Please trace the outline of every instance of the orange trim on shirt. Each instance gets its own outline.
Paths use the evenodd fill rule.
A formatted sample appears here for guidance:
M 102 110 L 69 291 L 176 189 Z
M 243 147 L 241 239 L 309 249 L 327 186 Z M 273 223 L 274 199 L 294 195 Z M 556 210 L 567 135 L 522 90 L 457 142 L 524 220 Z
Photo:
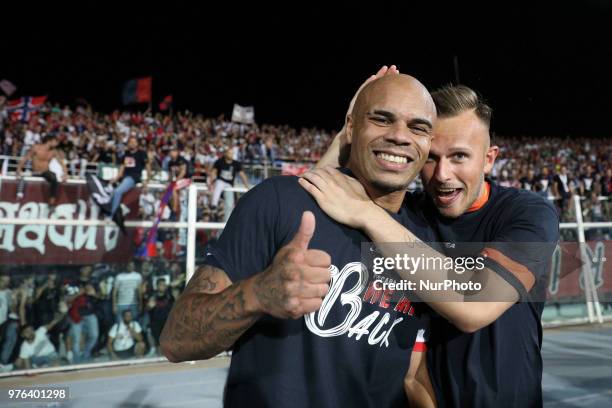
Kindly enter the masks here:
M 466 212 L 471 212 L 476 211 L 483 207 L 487 202 L 489 198 L 490 194 L 490 185 L 488 181 L 485 181 L 485 190 L 483 194 L 474 202 L 470 208 L 468 208 Z
M 490 258 L 512 273 L 523 285 L 528 292 L 535 285 L 535 279 L 534 274 L 530 272 L 528 268 L 516 261 L 510 258 L 498 250 L 491 248 L 486 248 L 480 253 L 484 256 Z

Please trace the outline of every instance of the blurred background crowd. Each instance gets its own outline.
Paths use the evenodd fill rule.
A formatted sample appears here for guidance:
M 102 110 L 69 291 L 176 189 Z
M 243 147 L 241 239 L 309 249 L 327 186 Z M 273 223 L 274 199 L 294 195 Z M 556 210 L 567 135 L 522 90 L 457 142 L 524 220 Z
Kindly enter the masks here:
M 276 170 L 284 163 L 314 163 L 321 157 L 335 133 L 319 129 L 296 129 L 288 126 L 268 125 L 249 125 L 233 123 L 223 117 L 207 118 L 188 112 L 179 112 L 175 114 L 122 112 L 116 111 L 110 114 L 95 112 L 87 105 L 74 108 L 47 103 L 27 122 L 9 120 L 6 110 L 0 110 L 0 155 L 22 157 L 33 144 L 40 143 L 45 135 L 55 135 L 59 143 L 58 147 L 64 155 L 71 177 L 83 177 L 90 168 L 98 168 L 99 164 L 115 165 L 121 162 L 130 136 L 135 136 L 151 163 L 153 173 L 160 174 L 167 170 L 171 151 L 175 146 L 187 163 L 187 177 L 197 182 L 207 182 L 214 164 L 228 150 L 232 151 L 234 160 L 242 163 L 249 178 L 255 183 L 263 176 L 248 166 L 265 164 Z M 507 137 L 496 135 L 493 140 L 500 148 L 500 154 L 491 176 L 502 185 L 532 190 L 556 202 L 563 220 L 573 220 L 571 195 L 579 194 L 586 199 L 585 213 L 586 219 L 595 221 L 607 218 L 609 209 L 606 203 L 598 204 L 599 198 L 612 195 L 612 146 L 607 139 L 542 137 L 538 138 L 517 136 Z M 418 181 L 411 188 L 420 188 Z
M 177 262 L 169 262 L 162 258 L 155 260 L 113 265 L 103 264 L 89 265 L 77 267 L 0 266 L 0 372 L 57 365 L 98 362 L 128 358 L 158 355 L 159 336 L 174 301 L 185 285 L 185 268 Z

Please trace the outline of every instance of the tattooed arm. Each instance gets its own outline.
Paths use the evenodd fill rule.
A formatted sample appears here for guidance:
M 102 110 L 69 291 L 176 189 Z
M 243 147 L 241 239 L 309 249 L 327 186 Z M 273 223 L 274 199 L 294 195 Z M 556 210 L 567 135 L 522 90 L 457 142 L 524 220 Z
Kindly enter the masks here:
M 263 271 L 234 284 L 223 270 L 207 265 L 199 268 L 173 307 L 160 337 L 160 347 L 166 357 L 173 362 L 210 358 L 232 346 L 239 337 L 265 313 L 278 318 L 297 318 L 319 309 L 328 290 L 330 258 L 328 254 L 318 250 L 307 250 L 308 244 L 314 232 L 314 215 L 306 211 L 299 230 L 291 242 L 279 250 L 270 266 Z
M 211 266 L 206 265 L 199 268 L 189 282 L 185 290 L 174 305 L 162 332 L 160 340 L 160 345 L 164 354 L 170 361 L 175 362 L 188 360 L 207 359 L 230 347 L 260 316 L 252 296 L 252 291 L 248 288 L 253 284 L 247 280 L 234 285 L 224 271 Z

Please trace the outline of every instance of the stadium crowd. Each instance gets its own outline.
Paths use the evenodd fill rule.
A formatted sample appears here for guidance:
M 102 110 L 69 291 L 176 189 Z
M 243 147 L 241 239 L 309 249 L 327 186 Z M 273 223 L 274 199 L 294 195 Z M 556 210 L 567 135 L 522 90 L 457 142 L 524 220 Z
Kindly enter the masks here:
M 0 154 L 8 156 L 23 156 L 32 145 L 40 142 L 45 135 L 55 135 L 58 141 L 58 148 L 63 152 L 71 176 L 83 176 L 88 163 L 118 164 L 126 151 L 128 138 L 136 137 L 142 150 L 146 151 L 154 174 L 168 169 L 173 148 L 178 150 L 187 163 L 187 176 L 195 181 L 206 182 L 210 177 L 214 164 L 228 149 L 232 150 L 234 160 L 243 163 L 267 163 L 277 165 L 284 161 L 303 162 L 317 162 L 335 134 L 318 129 L 297 129 L 287 126 L 237 124 L 227 120 L 222 115 L 216 118 L 207 118 L 188 112 L 179 112 L 173 115 L 147 112 L 139 113 L 116 111 L 110 114 L 95 112 L 87 105 L 74 108 L 47 103 L 26 122 L 10 120 L 8 113 L 0 108 Z M 491 176 L 500 184 L 533 190 L 554 200 L 561 212 L 561 220 L 573 219 L 571 195 L 578 194 L 586 198 L 585 214 L 589 220 L 610 219 L 607 202 L 597 206 L 595 197 L 612 195 L 612 146 L 607 139 L 542 137 L 509 137 L 495 136 L 494 143 L 500 146 L 500 155 Z
M 21 369 L 148 356 L 156 356 L 160 334 L 171 307 L 185 284 L 185 271 L 182 264 L 161 259 L 117 265 L 104 264 L 57 268 L 39 267 L 3 267 L 0 273 L 0 372 Z
M 271 164 L 278 161 L 318 161 L 333 134 L 317 129 L 296 129 L 286 126 L 236 124 L 225 119 L 223 115 L 216 118 L 207 118 L 188 112 L 179 112 L 172 116 L 160 113 L 133 113 L 116 111 L 110 114 L 95 113 L 89 107 L 65 108 L 47 103 L 26 122 L 11 120 L 7 111 L 0 106 L 0 154 L 10 156 L 23 156 L 32 145 L 40 142 L 45 135 L 55 135 L 59 141 L 58 148 L 63 151 L 73 175 L 82 175 L 87 163 L 118 163 L 126 148 L 128 136 L 135 136 L 152 161 L 154 171 L 166 168 L 172 147 L 177 146 L 190 165 L 190 172 L 196 176 L 206 176 L 207 171 L 225 149 L 232 148 L 236 160 L 247 163 L 260 163 L 267 159 Z

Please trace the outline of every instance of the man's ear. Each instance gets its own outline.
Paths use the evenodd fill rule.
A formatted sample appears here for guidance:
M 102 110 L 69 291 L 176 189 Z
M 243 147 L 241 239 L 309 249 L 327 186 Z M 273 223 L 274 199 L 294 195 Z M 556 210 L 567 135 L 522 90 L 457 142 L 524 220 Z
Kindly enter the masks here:
M 346 143 L 348 144 L 352 144 L 352 139 L 354 126 L 352 114 L 347 114 L 346 121 Z
M 353 131 L 354 129 L 353 124 L 353 119 L 350 113 L 346 118 L 346 123 L 344 135 L 344 140 L 341 140 L 339 156 L 338 160 L 340 167 L 345 167 L 348 163 L 350 157 L 351 147 L 353 136 Z
M 488 147 L 485 157 L 485 162 L 484 171 L 485 175 L 490 173 L 492 169 L 497 156 L 498 156 L 499 152 L 499 147 L 495 145 Z

